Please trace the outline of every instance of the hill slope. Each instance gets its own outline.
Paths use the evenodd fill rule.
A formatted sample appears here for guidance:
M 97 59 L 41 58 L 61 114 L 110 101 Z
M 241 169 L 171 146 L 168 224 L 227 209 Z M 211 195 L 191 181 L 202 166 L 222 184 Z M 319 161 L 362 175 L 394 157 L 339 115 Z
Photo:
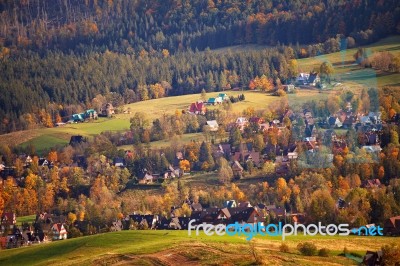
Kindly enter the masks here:
M 319 248 L 325 247 L 331 250 L 330 257 L 305 257 L 298 254 L 296 247 L 299 242 L 311 240 L 303 236 L 290 237 L 285 242 L 289 247 L 289 253 L 283 253 L 279 251 L 279 245 L 283 242 L 277 237 L 257 237 L 249 243 L 242 237 L 193 235 L 189 237 L 187 231 L 124 231 L 71 239 L 16 249 L 0 251 L 0 263 L 4 265 L 111 265 L 131 265 L 194 265 L 207 264 L 250 265 L 255 262 L 254 254 L 258 256 L 258 261 L 267 264 L 294 265 L 350 265 L 355 263 L 351 260 L 337 255 L 346 247 L 349 251 L 364 254 L 366 250 L 378 250 L 382 244 L 395 243 L 396 239 L 392 238 L 362 237 L 317 236 L 312 238 L 312 242 Z

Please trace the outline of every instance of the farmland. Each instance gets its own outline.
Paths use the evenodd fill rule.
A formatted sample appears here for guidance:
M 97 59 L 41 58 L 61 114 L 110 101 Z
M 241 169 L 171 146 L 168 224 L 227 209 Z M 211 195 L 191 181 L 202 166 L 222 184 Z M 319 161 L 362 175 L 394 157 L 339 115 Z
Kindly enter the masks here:
M 194 232 L 189 238 L 187 231 L 146 231 L 134 230 L 109 233 L 66 240 L 17 249 L 0 251 L 0 265 L 91 265 L 95 264 L 104 265 L 116 264 L 121 265 L 168 265 L 172 264 L 193 265 L 209 264 L 244 265 L 252 265 L 259 263 L 281 265 L 356 265 L 355 261 L 339 255 L 345 247 L 352 253 L 363 255 L 366 250 L 378 250 L 383 243 L 394 243 L 397 239 L 382 237 L 364 237 L 350 236 L 346 237 L 334 236 L 316 236 L 309 239 L 305 236 L 296 236 L 290 237 L 285 242 L 289 247 L 289 253 L 283 253 L 279 251 L 279 246 L 284 242 L 278 237 L 263 237 L 259 236 L 249 242 L 240 236 L 206 236 L 202 234 L 196 236 Z M 296 248 L 297 244 L 308 240 L 313 242 L 319 249 L 323 247 L 330 250 L 329 257 L 308 257 L 300 255 Z

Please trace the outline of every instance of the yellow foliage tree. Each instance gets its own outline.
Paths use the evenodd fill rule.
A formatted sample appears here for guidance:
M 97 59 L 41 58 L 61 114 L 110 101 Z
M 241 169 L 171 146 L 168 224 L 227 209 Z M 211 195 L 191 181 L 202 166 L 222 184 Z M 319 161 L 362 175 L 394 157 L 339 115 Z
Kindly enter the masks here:
M 184 172 L 189 172 L 190 170 L 190 162 L 187 160 L 181 160 L 179 163 L 179 168 Z

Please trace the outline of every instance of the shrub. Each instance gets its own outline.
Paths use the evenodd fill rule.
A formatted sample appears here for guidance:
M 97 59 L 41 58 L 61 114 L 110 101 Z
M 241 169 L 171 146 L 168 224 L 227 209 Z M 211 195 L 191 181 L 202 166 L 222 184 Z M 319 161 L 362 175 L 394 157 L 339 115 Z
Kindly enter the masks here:
M 287 245 L 288 244 L 282 243 L 279 248 L 281 252 L 283 252 L 288 253 L 289 251 L 289 246 Z
M 348 247 L 344 247 L 343 252 L 344 255 L 348 254 L 349 252 L 347 248 Z
M 382 265 L 399 265 L 400 263 L 400 245 L 390 244 L 392 245 L 386 245 L 382 247 L 382 251 L 383 263 Z
M 308 256 L 312 256 L 316 254 L 317 250 L 317 248 L 313 243 L 309 242 L 303 242 L 305 243 L 300 243 L 297 245 L 297 249 L 299 250 L 302 255 Z
M 318 252 L 318 256 L 324 257 L 328 257 L 329 255 L 329 249 L 325 248 L 321 248 Z

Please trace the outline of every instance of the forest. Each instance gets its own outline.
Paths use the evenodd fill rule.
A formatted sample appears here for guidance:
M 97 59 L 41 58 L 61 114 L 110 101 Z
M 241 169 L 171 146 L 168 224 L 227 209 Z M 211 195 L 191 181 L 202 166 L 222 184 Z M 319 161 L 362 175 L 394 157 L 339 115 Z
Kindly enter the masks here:
M 0 134 L 30 128 L 30 124 L 41 124 L 47 126 L 55 122 L 55 113 L 59 113 L 61 120 L 66 120 L 73 112 L 92 107 L 91 100 L 101 94 L 116 105 L 167 96 L 198 93 L 203 89 L 210 91 L 234 88 L 246 88 L 254 77 L 265 75 L 275 83 L 278 78 L 282 84 L 295 75 L 296 59 L 337 51 L 369 43 L 385 36 L 399 32 L 400 9 L 395 1 L 204 1 L 100 1 L 96 0 L 76 1 L 0 1 L 0 70 L 2 74 L 0 78 Z M 264 44 L 266 49 L 237 52 L 215 53 L 212 49 L 241 44 Z

